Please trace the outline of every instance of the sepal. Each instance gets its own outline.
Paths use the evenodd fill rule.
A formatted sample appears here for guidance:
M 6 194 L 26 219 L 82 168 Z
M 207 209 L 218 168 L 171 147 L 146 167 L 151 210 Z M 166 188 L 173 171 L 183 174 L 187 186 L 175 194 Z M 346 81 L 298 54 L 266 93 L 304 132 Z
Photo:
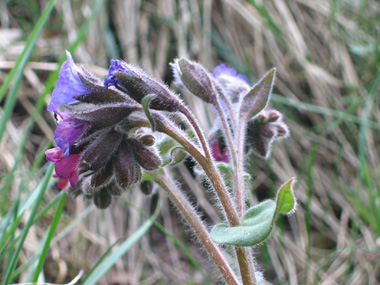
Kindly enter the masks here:
M 246 121 L 255 116 L 259 114 L 266 106 L 269 100 L 270 95 L 274 84 L 276 72 L 275 67 L 262 77 L 258 83 L 254 85 L 251 89 L 243 98 L 240 107 L 240 117 Z
M 154 148 L 149 148 L 143 145 L 139 140 L 130 138 L 128 142 L 133 152 L 133 155 L 136 160 L 141 166 L 142 167 L 147 170 L 154 170 L 160 167 L 162 163 L 162 162 L 159 156 L 154 152 Z

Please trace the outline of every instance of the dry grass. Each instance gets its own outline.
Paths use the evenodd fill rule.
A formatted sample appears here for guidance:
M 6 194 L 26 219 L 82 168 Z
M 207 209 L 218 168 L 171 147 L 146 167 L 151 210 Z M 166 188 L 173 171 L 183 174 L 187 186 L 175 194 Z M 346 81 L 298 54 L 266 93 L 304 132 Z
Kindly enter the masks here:
M 249 76 L 252 83 L 274 65 L 279 72 L 272 104 L 284 113 L 292 134 L 290 138 L 275 145 L 271 159 L 267 161 L 251 161 L 254 178 L 249 198 L 251 202 L 271 196 L 274 190 L 290 177 L 297 176 L 298 183 L 296 193 L 299 203 L 297 212 L 278 229 L 266 245 L 256 250 L 259 265 L 263 268 L 268 282 L 275 284 L 380 284 L 380 241 L 377 230 L 369 221 L 360 206 L 377 222 L 371 200 L 380 208 L 379 157 L 379 71 L 380 2 L 374 0 L 364 1 L 315 1 L 307 0 L 287 1 L 281 0 L 259 1 L 164 0 L 160 1 L 117 0 L 108 2 L 92 23 L 84 41 L 76 48 L 75 59 L 103 76 L 110 57 L 118 57 L 140 66 L 155 76 L 169 82 L 171 78 L 168 62 L 177 57 L 186 57 L 197 60 L 210 69 L 222 62 L 227 62 Z M 75 39 L 80 25 L 89 15 L 93 6 L 92 1 L 58 1 L 50 21 L 33 54 L 32 60 L 27 67 L 15 110 L 0 144 L 0 177 L 6 176 L 12 169 L 20 138 L 49 73 L 57 68 L 56 62 Z M 66 237 L 51 247 L 45 270 L 50 282 L 61 283 L 72 279 L 82 267 L 87 272 L 108 247 L 121 236 L 129 236 L 140 226 L 142 218 L 139 213 L 129 208 L 121 201 L 116 201 L 109 211 L 92 210 L 89 215 L 80 220 Z M 154 228 L 124 256 L 102 280 L 102 284 L 169 284 L 202 283 L 202 277 L 188 262 L 171 240 Z M 21 2 L 0 3 L 0 82 L 4 81 L 7 73 L 21 52 L 26 37 L 43 5 L 37 1 L 30 10 Z M 39 173 L 27 184 L 23 177 L 54 133 L 54 120 L 45 110 L 37 119 L 21 165 L 17 171 L 8 200 L 14 199 L 19 183 L 26 183 L 29 190 L 33 188 Z M 178 216 L 168 207 L 166 198 L 160 193 L 164 206 L 160 221 L 170 233 L 186 243 L 212 281 L 218 280 L 213 269 L 194 243 L 189 232 L 179 225 Z M 194 198 L 211 224 L 219 219 L 217 213 L 211 210 L 202 185 L 198 187 L 185 166 L 180 166 L 181 181 L 194 191 Z M 49 220 L 49 214 L 44 221 L 37 224 L 30 232 L 20 260 L 21 264 L 33 255 Z M 72 200 L 66 202 L 66 210 L 60 224 L 62 228 L 81 215 L 88 205 L 80 199 Z M 210 128 L 209 109 L 197 99 L 185 97 L 206 129 Z M 144 198 L 138 191 L 131 191 L 124 196 L 149 214 L 154 200 Z M 46 201 L 51 200 L 57 192 L 49 192 Z

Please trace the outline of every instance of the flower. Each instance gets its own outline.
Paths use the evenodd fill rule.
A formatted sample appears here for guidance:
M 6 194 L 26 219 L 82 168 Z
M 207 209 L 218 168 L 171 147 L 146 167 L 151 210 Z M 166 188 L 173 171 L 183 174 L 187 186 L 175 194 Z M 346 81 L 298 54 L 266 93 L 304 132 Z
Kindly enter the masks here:
M 71 55 L 70 52 L 66 51 L 67 59 L 62 65 L 59 74 L 59 78 L 57 82 L 56 87 L 52 94 L 52 99 L 49 106 L 48 106 L 47 110 L 53 112 L 54 110 L 54 106 L 58 108 L 62 105 L 68 103 L 76 103 L 80 102 L 73 98 L 73 97 L 86 94 L 92 92 L 87 88 L 86 88 L 78 74 L 79 68 L 75 64 Z
M 54 112 L 62 119 L 58 123 L 54 138 L 56 145 L 62 149 L 64 157 L 69 157 L 71 153 L 71 148 L 74 143 L 83 133 L 89 125 L 89 122 L 84 121 L 76 119 L 67 114 L 63 112 L 59 112 L 54 105 Z
M 117 76 L 117 72 L 126 73 L 132 74 L 130 73 L 132 73 L 126 66 L 122 64 L 122 61 L 116 60 L 111 60 L 111 64 L 109 69 L 109 73 L 106 77 L 105 75 L 104 85 L 107 90 L 109 86 L 115 86 L 119 85 L 120 86 L 121 84 Z
M 99 137 L 86 147 L 81 156 L 79 163 L 79 174 L 86 174 L 89 178 L 88 189 L 92 192 L 96 192 L 107 186 L 106 192 L 111 191 L 111 195 L 119 195 L 130 186 L 140 181 L 141 177 L 141 167 L 147 170 L 156 170 L 162 163 L 160 158 L 155 152 L 154 148 L 147 147 L 139 140 L 122 133 L 114 130 L 110 130 Z M 115 185 L 117 187 L 108 187 L 109 184 Z M 113 189 L 122 189 L 116 191 Z
M 61 190 L 67 185 L 67 181 L 69 181 L 71 186 L 74 187 L 78 184 L 78 180 L 79 180 L 77 167 L 79 162 L 80 154 L 75 154 L 68 157 L 63 157 L 63 150 L 60 148 L 55 148 L 47 150 L 45 153 L 47 160 L 51 161 L 51 162 L 55 163 L 55 171 L 56 175 L 60 178 L 59 184 L 58 185 Z M 66 181 L 66 183 L 63 182 Z
M 222 64 L 216 67 L 215 66 L 213 73 L 215 78 L 221 80 L 221 79 L 230 80 L 238 79 L 244 82 L 249 85 L 249 83 L 248 79 L 245 75 L 237 73 L 236 69 L 230 67 L 230 66 L 226 64 Z
M 229 162 L 229 158 L 227 148 L 224 148 L 224 150 L 221 150 L 221 147 L 219 141 L 213 142 L 210 146 L 213 157 L 217 162 L 224 162 L 228 163 Z
M 224 92 L 226 96 L 230 99 L 232 103 L 240 102 L 240 95 L 244 94 L 249 91 L 250 87 L 249 82 L 246 76 L 241 74 L 238 74 L 236 70 L 228 65 L 223 64 L 216 67 L 213 72 L 214 76 L 216 80 L 216 84 L 220 84 L 221 90 L 218 87 L 217 89 L 220 93 L 220 91 Z

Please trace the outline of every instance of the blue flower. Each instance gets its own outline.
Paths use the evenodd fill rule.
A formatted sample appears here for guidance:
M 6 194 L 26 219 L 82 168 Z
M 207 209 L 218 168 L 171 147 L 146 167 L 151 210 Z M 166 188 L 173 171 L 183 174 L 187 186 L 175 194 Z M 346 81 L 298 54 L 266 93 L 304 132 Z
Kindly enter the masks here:
M 213 73 L 216 79 L 220 79 L 223 77 L 232 77 L 237 78 L 243 81 L 247 84 L 249 85 L 249 83 L 248 79 L 245 75 L 241 74 L 238 74 L 236 70 L 228 65 L 226 64 L 222 64 L 214 68 L 214 70 Z
M 91 90 L 87 89 L 80 78 L 78 73 L 79 69 L 75 64 L 71 55 L 68 51 L 66 51 L 67 59 L 62 65 L 59 74 L 59 78 L 57 82 L 56 86 L 52 94 L 52 98 L 47 110 L 53 112 L 54 110 L 54 105 L 57 109 L 62 105 L 68 103 L 75 103 L 80 102 L 73 98 L 73 97 L 86 94 L 91 93 Z
M 111 60 L 111 64 L 109 70 L 109 74 L 106 76 L 105 77 L 104 85 L 107 90 L 109 86 L 122 85 L 117 77 L 117 76 L 116 72 L 129 73 L 131 73 L 131 71 L 126 68 L 122 63 L 121 61 L 117 60 Z

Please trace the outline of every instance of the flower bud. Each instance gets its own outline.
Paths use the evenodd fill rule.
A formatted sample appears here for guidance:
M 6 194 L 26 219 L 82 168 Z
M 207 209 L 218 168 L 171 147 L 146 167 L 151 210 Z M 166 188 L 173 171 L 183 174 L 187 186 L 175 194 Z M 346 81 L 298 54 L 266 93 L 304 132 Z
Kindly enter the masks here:
M 279 120 L 281 120 L 282 116 L 281 116 L 280 112 L 279 112 L 276 110 L 267 110 L 266 113 L 267 111 L 268 118 L 268 122 L 275 122 Z
M 282 122 L 282 117 L 280 113 L 276 110 L 264 110 L 260 112 L 257 116 L 248 121 L 247 130 L 247 138 L 246 142 L 249 147 L 253 150 L 255 154 L 265 159 L 269 157 L 271 149 L 272 143 L 277 139 L 282 139 L 288 136 L 289 132 L 288 128 L 285 123 Z
M 121 196 L 124 190 L 114 181 L 104 187 L 104 188 L 108 193 L 109 195 L 116 196 Z
M 155 137 L 152 135 L 146 134 L 148 135 L 144 135 L 139 138 L 139 141 L 145 146 L 153 146 L 155 143 Z
M 150 102 L 150 108 L 158 110 L 173 112 L 177 112 L 182 104 L 180 100 L 164 84 L 153 78 L 141 69 L 123 62 L 112 59 L 109 74 L 106 76 L 104 84 L 106 88 L 113 85 L 120 90 L 124 92 L 133 99 L 139 103 L 141 103 L 144 97 L 150 94 L 154 94 L 156 95 Z
M 133 154 L 132 149 L 129 144 L 124 140 L 120 145 L 118 154 L 116 158 L 115 169 L 116 181 L 121 188 L 125 189 L 127 188 L 141 179 L 141 169 L 139 165 L 137 165 L 136 161 Z
M 150 149 L 143 145 L 139 140 L 135 139 L 129 139 L 128 142 L 133 152 L 133 154 L 136 160 L 141 166 L 142 167 L 147 170 L 154 170 L 158 168 L 159 168 L 162 163 L 161 158 Z
M 73 98 L 79 101 L 84 103 L 99 104 L 124 103 L 132 103 L 133 101 L 127 96 L 118 90 L 116 89 L 105 89 L 102 81 L 86 70 L 86 69 L 82 68 L 82 72 L 78 73 L 80 79 L 82 80 L 83 84 L 90 92 L 82 95 L 73 96 Z
M 113 166 L 114 162 L 114 159 L 110 159 L 110 160 L 104 167 L 97 171 L 92 175 L 91 176 L 91 181 L 90 183 L 92 187 L 97 188 L 102 186 L 108 184 L 112 177 L 114 170 Z
M 178 64 L 181 73 L 180 76 L 182 82 L 187 89 L 192 93 L 204 101 L 208 103 L 212 103 L 216 101 L 216 93 L 214 89 L 208 73 L 203 66 L 198 63 L 189 61 L 186 59 L 182 58 L 176 60 L 176 64 Z
M 112 201 L 112 199 L 111 195 L 108 194 L 107 191 L 102 190 L 94 194 L 94 202 L 97 208 L 100 209 L 105 209 L 109 207 Z
M 87 147 L 82 156 L 80 160 L 79 168 L 82 173 L 89 170 L 97 171 L 107 164 L 113 156 L 119 145 L 122 139 L 122 135 L 113 131 L 111 131 L 104 134 L 98 138 Z
M 81 120 L 86 121 L 91 123 L 92 127 L 96 127 L 98 129 L 104 128 L 115 125 L 121 121 L 126 118 L 133 112 L 142 108 L 138 105 L 124 104 L 115 104 L 113 105 L 106 105 L 84 106 L 67 106 L 66 108 L 71 111 L 70 115 L 75 118 Z
M 145 180 L 140 183 L 140 189 L 143 194 L 147 196 L 150 196 L 154 194 L 156 189 L 155 186 L 154 182 L 151 180 Z

